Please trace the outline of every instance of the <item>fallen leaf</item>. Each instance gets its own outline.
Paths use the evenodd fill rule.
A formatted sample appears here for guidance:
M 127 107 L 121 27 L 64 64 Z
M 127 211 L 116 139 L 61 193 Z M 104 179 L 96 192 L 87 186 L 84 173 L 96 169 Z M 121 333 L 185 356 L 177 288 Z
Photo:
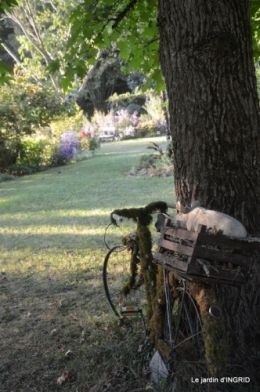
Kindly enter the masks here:
M 143 350 L 143 345 L 139 345 L 138 352 L 142 352 Z
M 50 335 L 55 335 L 57 332 L 57 328 L 54 328 L 50 333 Z
M 66 371 L 64 372 L 63 372 L 61 376 L 57 379 L 57 384 L 61 385 L 67 381 L 68 379 L 68 372 Z
M 53 302 L 48 304 L 49 307 L 55 306 L 60 308 L 62 305 L 62 301 L 60 300 L 56 300 Z

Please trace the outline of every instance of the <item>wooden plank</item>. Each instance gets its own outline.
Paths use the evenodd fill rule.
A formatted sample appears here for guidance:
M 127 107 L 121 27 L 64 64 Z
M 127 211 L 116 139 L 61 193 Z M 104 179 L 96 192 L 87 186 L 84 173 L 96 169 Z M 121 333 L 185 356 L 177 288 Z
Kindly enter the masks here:
M 205 282 L 213 284 L 217 284 L 232 285 L 238 286 L 247 282 L 248 278 L 249 277 L 243 277 L 240 275 L 235 277 L 235 279 L 233 275 L 233 280 L 230 280 L 230 276 L 228 276 L 228 277 L 216 274 L 215 276 L 208 276 L 205 274 L 203 275 L 200 270 L 196 270 L 192 273 L 188 273 L 181 268 L 178 268 L 177 265 L 172 266 L 172 265 L 167 263 L 164 259 L 162 264 L 159 260 L 154 259 L 153 261 L 157 264 L 162 265 L 166 269 L 183 278 L 196 282 Z
M 194 241 L 196 240 L 198 236 L 198 232 L 195 232 L 181 229 L 169 228 L 165 228 L 167 229 L 163 231 L 163 233 L 171 236 L 174 238 L 182 239 L 187 240 Z
M 245 256 L 228 252 L 224 252 L 199 246 L 195 246 L 197 247 L 194 250 L 194 256 L 200 258 L 205 258 L 218 262 L 227 262 L 234 263 L 238 265 L 249 266 L 251 262 L 250 258 L 247 256 Z
M 213 245 L 220 246 L 232 249 L 239 249 L 250 252 L 253 251 L 260 251 L 260 243 L 258 242 L 249 242 L 233 238 L 232 239 L 224 235 L 219 236 L 205 233 L 200 233 L 197 241 L 208 245 Z
M 237 286 L 241 286 L 239 285 L 244 284 L 248 281 L 247 280 L 243 281 L 233 281 L 231 282 L 228 280 L 223 279 L 222 277 L 218 278 L 213 278 L 205 276 L 205 277 L 194 275 L 188 275 L 185 277 L 192 281 L 197 282 L 204 282 L 214 284 L 219 284 Z
M 193 265 L 193 266 L 189 265 L 188 268 L 187 274 L 190 275 L 197 275 L 202 276 L 206 278 L 210 277 L 211 278 L 219 279 L 223 279 L 227 281 L 232 281 L 243 282 L 247 280 L 247 275 L 244 275 L 244 276 L 237 272 L 233 271 L 226 270 L 222 270 L 218 272 L 209 266 L 207 264 L 206 266 L 209 270 L 210 275 L 208 277 L 202 267 L 203 266 L 197 266 Z
M 168 256 L 158 252 L 157 251 L 154 255 L 154 260 L 157 264 L 157 261 L 159 261 L 159 264 L 164 266 L 165 268 L 167 267 L 171 267 L 172 269 L 177 268 L 184 272 L 186 272 L 188 267 L 188 261 L 186 262 L 179 260 L 176 258 L 172 256 Z
M 176 252 L 184 255 L 191 256 L 193 253 L 194 248 L 192 247 L 190 247 L 166 240 L 161 238 L 158 243 L 158 245 L 168 250 L 174 251 Z

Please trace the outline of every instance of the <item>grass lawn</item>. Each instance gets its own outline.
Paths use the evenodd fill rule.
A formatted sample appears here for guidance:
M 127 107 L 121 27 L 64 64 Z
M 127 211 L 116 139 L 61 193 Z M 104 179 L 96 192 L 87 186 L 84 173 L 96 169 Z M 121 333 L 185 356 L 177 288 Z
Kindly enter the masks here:
M 106 251 L 103 240 L 105 228 L 109 221 L 109 213 L 116 208 L 143 206 L 152 201 L 161 200 L 174 202 L 174 184 L 173 177 L 158 178 L 138 177 L 129 177 L 124 174 L 136 164 L 139 155 L 150 152 L 145 148 L 150 140 L 162 142 L 163 138 L 104 143 L 96 156 L 92 159 L 53 169 L 0 184 L 0 327 L 1 345 L 0 368 L 0 391 L 12 392 L 29 391 L 45 392 L 60 391 L 142 391 L 149 383 L 141 369 L 137 372 L 136 354 L 140 340 L 116 325 L 105 298 L 102 285 L 102 264 Z M 108 240 L 112 243 L 118 242 L 122 232 L 117 227 L 108 230 Z M 56 382 L 63 373 L 66 380 L 61 386 Z M 126 230 L 126 223 L 121 230 Z

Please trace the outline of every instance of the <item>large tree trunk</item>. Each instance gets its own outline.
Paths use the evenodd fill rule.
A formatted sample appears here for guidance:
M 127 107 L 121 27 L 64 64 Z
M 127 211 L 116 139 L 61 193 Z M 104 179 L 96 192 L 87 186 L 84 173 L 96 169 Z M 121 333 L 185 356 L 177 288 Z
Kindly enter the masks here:
M 158 24 L 161 38 L 160 55 L 161 64 L 165 78 L 169 100 L 169 107 L 174 156 L 176 197 L 184 204 L 189 204 L 193 200 L 199 199 L 205 207 L 222 211 L 233 216 L 243 222 L 250 234 L 260 237 L 260 127 L 259 106 L 252 49 L 249 8 L 249 0 L 196 0 L 159 0 L 159 9 Z M 218 287 L 218 296 L 223 305 L 223 312 L 230 339 L 229 350 L 229 361 L 237 365 L 237 376 L 244 374 L 256 378 L 259 367 L 260 343 L 257 348 L 256 342 L 260 340 L 260 308 L 259 269 L 256 261 L 254 278 L 243 288 Z

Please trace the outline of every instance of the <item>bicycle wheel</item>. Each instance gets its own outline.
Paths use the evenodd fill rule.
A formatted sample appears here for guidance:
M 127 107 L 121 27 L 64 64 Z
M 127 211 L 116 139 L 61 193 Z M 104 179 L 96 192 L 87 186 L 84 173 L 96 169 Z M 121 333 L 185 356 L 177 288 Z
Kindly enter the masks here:
M 106 297 L 113 312 L 118 318 L 122 319 L 128 316 L 136 316 L 144 322 L 146 313 L 146 302 L 144 285 L 139 282 L 137 276 L 137 282 L 135 286 L 126 297 L 121 292 L 122 288 L 130 278 L 130 255 L 126 246 L 115 246 L 106 255 L 103 266 L 103 281 Z M 137 272 L 140 278 L 140 271 Z
M 183 287 L 177 287 L 178 294 L 178 298 L 173 298 L 169 290 L 169 285 L 166 284 L 166 300 L 167 306 L 165 324 L 165 338 L 174 353 L 174 357 L 179 360 L 198 361 L 205 358 L 205 348 L 202 330 L 202 325 L 198 308 L 194 300 L 186 288 L 186 282 L 183 282 Z

